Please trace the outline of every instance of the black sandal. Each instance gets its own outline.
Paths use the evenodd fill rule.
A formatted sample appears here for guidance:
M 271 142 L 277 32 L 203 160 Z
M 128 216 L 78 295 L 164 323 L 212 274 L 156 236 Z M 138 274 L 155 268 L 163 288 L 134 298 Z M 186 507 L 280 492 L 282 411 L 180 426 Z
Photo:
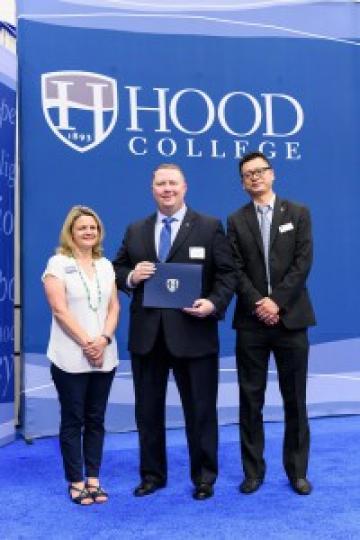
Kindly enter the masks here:
M 94 500 L 93 496 L 89 492 L 86 487 L 82 488 L 83 489 L 73 486 L 75 485 L 69 484 L 68 488 L 69 496 L 70 500 L 74 503 L 77 504 L 84 506 L 88 506 L 92 504 L 93 504 Z M 79 493 L 77 496 L 73 497 L 72 495 L 72 491 L 78 492 Z M 86 503 L 82 502 L 86 499 L 89 499 L 91 502 Z
M 98 485 L 98 486 L 87 483 L 86 485 L 86 489 L 88 492 L 90 497 L 92 497 L 93 501 L 98 504 L 102 504 L 108 501 L 109 496 L 107 492 L 104 491 L 102 487 Z M 101 497 L 106 498 L 105 500 L 99 500 Z

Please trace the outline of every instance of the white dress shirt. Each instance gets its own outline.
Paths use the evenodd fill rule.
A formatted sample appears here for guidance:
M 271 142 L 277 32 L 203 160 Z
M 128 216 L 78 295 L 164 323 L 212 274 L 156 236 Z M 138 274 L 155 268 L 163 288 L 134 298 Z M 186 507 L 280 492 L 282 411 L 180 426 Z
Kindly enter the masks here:
M 90 304 L 97 307 L 99 294 L 96 276 L 91 279 L 80 269 L 73 257 L 57 254 L 49 259 L 47 266 L 42 276 L 42 280 L 48 275 L 54 276 L 63 282 L 65 286 L 67 304 L 70 311 L 74 317 L 90 336 L 94 338 L 102 334 L 115 279 L 115 275 L 111 262 L 104 257 L 94 261 L 101 293 L 101 299 L 96 313 L 90 308 L 86 288 L 79 274 L 79 270 L 86 282 L 90 295 Z M 104 349 L 104 362 L 101 368 L 91 366 L 83 353 L 81 346 L 65 332 L 53 315 L 47 354 L 48 358 L 58 367 L 64 371 L 72 373 L 79 373 L 95 371 L 110 371 L 119 364 L 116 340 L 114 337 L 111 343 Z
M 176 220 L 171 223 L 171 245 L 172 245 L 177 235 L 185 215 L 188 207 L 184 206 L 174 214 L 170 216 L 163 215 L 158 209 L 157 216 L 155 227 L 155 246 L 157 255 L 158 255 L 159 249 L 160 236 L 163 225 L 163 219 L 168 217 L 172 217 Z
M 186 205 L 183 205 L 176 213 L 171 216 L 167 216 L 163 214 L 158 210 L 157 215 L 155 226 L 155 247 L 157 255 L 159 250 L 160 236 L 163 225 L 163 219 L 168 217 L 172 217 L 176 220 L 171 224 L 171 245 L 172 245 L 177 235 L 186 213 L 187 209 Z M 132 284 L 131 278 L 134 270 L 129 272 L 127 279 L 127 288 L 131 289 L 136 287 Z
M 271 226 L 272 222 L 274 209 L 275 203 L 276 195 L 274 194 L 267 205 L 260 205 L 257 203 L 253 202 L 255 209 L 258 221 L 260 228 L 261 221 L 261 217 L 259 212 L 258 211 L 258 207 L 261 206 L 269 206 L 269 210 L 267 214 L 267 218 L 269 221 Z

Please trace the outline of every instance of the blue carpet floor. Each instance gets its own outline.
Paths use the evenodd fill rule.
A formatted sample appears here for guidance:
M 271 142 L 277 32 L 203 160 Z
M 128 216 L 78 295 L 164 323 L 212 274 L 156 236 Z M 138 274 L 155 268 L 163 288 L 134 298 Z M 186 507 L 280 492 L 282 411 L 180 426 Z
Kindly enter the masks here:
M 263 487 L 255 494 L 248 496 L 238 493 L 238 485 L 242 477 L 238 446 L 238 426 L 223 426 L 220 431 L 220 474 L 214 498 L 199 502 L 191 498 L 192 487 L 188 475 L 188 462 L 183 429 L 168 431 L 169 482 L 167 488 L 145 498 L 132 497 L 132 489 L 138 483 L 137 462 L 137 433 L 108 434 L 106 438 L 102 480 L 112 496 L 106 505 L 93 505 L 87 508 L 71 504 L 66 495 L 66 485 L 63 480 L 57 438 L 40 439 L 28 446 L 20 439 L 0 450 L 0 540 L 25 539 L 87 539 L 91 540 L 116 539 L 203 539 L 229 540 L 246 539 L 307 540 L 356 540 L 360 539 L 360 416 L 319 419 L 311 420 L 312 444 L 309 477 L 314 485 L 313 494 L 307 497 L 298 496 L 290 489 L 281 464 L 281 446 L 283 427 L 281 423 L 266 424 L 266 446 L 267 476 Z

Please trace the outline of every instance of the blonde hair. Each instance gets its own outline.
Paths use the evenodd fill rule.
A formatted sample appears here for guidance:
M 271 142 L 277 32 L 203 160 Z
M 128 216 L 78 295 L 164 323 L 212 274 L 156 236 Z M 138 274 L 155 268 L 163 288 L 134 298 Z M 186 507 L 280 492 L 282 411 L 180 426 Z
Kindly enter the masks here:
M 70 210 L 66 217 L 60 233 L 59 244 L 60 244 L 56 250 L 56 253 L 74 257 L 74 247 L 75 247 L 72 234 L 75 221 L 82 216 L 89 216 L 93 218 L 97 225 L 99 236 L 97 243 L 92 247 L 92 254 L 95 259 L 101 258 L 103 251 L 102 243 L 105 235 L 104 227 L 99 217 L 95 211 L 88 207 L 84 206 L 73 206 Z

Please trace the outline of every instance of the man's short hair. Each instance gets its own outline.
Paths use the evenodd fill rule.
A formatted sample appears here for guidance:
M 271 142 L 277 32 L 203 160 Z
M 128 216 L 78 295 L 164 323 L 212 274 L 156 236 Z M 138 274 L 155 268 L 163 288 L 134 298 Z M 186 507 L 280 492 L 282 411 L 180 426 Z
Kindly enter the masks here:
M 154 179 L 156 172 L 161 169 L 167 169 L 176 170 L 180 172 L 184 179 L 185 181 L 185 175 L 183 171 L 180 166 L 174 163 L 164 163 L 160 164 L 153 170 L 152 179 Z
M 271 169 L 273 167 L 268 159 L 262 152 L 258 151 L 253 151 L 246 154 L 240 159 L 239 164 L 239 172 L 241 177 L 242 175 L 242 169 L 244 164 L 254 159 L 259 158 L 263 159 Z

